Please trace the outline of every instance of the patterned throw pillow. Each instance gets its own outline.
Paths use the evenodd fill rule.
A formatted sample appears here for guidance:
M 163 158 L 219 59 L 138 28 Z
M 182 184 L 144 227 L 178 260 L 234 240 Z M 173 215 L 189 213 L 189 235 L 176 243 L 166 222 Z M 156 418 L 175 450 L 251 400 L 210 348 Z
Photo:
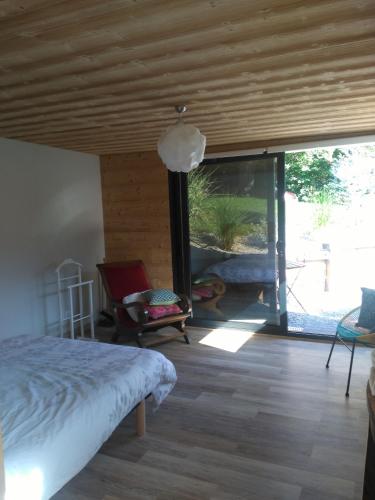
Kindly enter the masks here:
M 174 304 L 180 301 L 180 299 L 173 291 L 166 289 L 155 289 L 147 291 L 143 294 L 148 304 L 152 306 L 163 305 L 169 305 Z
M 373 329 L 375 326 L 375 289 L 362 288 L 362 302 L 359 316 L 357 326 L 368 329 Z

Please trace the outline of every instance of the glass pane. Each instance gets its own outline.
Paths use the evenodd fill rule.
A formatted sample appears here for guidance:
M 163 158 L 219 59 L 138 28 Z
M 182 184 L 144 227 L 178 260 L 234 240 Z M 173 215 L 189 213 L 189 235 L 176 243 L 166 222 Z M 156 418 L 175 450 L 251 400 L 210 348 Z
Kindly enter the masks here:
M 277 228 L 276 177 L 276 158 L 249 159 L 223 160 L 205 164 L 188 174 L 189 210 L 192 283 L 193 314 L 195 319 L 218 320 L 248 323 L 261 326 L 268 324 L 279 325 L 277 256 L 276 255 Z

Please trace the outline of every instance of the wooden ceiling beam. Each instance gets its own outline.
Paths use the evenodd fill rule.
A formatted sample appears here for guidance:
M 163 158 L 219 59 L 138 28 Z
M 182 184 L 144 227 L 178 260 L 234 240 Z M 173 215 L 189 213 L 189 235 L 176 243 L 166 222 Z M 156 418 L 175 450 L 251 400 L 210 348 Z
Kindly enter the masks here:
M 337 84 L 326 85 L 318 94 L 312 93 L 310 89 L 304 89 L 300 91 L 289 90 L 288 94 L 294 95 L 286 100 L 283 92 L 276 92 L 262 96 L 241 94 L 238 98 L 236 93 L 230 98 L 208 97 L 194 102 L 194 116 L 187 115 L 185 121 L 199 123 L 201 116 L 218 113 L 222 114 L 228 111 L 235 111 L 239 113 L 246 111 L 252 113 L 258 110 L 264 112 L 276 109 L 285 111 L 292 108 L 298 110 L 302 106 L 314 104 L 317 108 L 332 104 L 343 106 L 350 103 L 359 103 L 363 101 L 373 101 L 373 89 L 375 85 L 375 67 L 373 67 L 374 77 L 364 81 L 352 82 L 350 93 Z M 130 129 L 136 125 L 150 124 L 164 126 L 170 121 L 170 117 L 175 118 L 172 107 L 166 114 L 163 107 L 154 108 L 151 101 L 146 109 L 141 103 L 134 102 L 133 104 L 140 109 L 128 109 L 127 104 L 104 108 L 102 112 L 98 110 L 79 110 L 75 112 L 47 114 L 41 113 L 28 117 L 23 118 L 17 117 L 12 119 L 2 116 L 0 129 L 3 128 L 10 132 L 16 131 L 21 124 L 24 130 L 41 129 L 41 120 L 43 123 L 42 127 L 53 125 L 60 120 L 69 123 L 85 122 L 90 123 L 93 119 L 102 123 L 114 123 L 119 119 L 125 119 Z
M 114 143 L 117 141 L 123 144 L 128 144 L 127 149 L 134 151 L 138 151 L 155 149 L 159 134 L 155 132 L 150 131 L 140 140 L 136 132 L 132 133 L 127 133 L 120 130 L 115 131 L 111 130 L 97 129 L 96 133 L 87 135 L 86 131 L 80 131 L 73 134 L 64 132 L 42 136 L 40 140 L 36 140 L 33 136 L 24 138 L 30 142 L 48 143 L 57 146 L 63 147 L 65 143 L 68 143 L 70 149 L 81 149 L 77 145 L 82 145 L 84 149 L 87 145 L 97 145 L 97 153 L 101 151 L 100 144 L 106 138 Z M 303 117 L 294 119 L 292 123 L 283 122 L 274 124 L 273 133 L 280 137 L 285 135 L 292 138 L 305 130 L 307 135 L 309 130 L 319 131 L 327 133 L 333 133 L 334 126 L 341 130 L 347 130 L 347 117 L 344 112 L 340 118 L 328 115 L 323 118 L 319 117 L 306 123 Z M 214 131 L 204 130 L 208 138 L 208 143 L 212 143 L 212 139 L 218 135 L 226 137 L 228 139 L 235 135 L 247 140 L 253 136 L 260 137 L 268 137 L 267 132 L 268 129 L 267 124 L 263 125 L 256 122 L 251 126 L 246 122 L 235 123 L 221 120 L 220 125 L 216 126 Z M 367 115 L 360 113 L 355 119 L 352 127 L 354 131 L 361 131 L 365 130 L 369 133 L 374 130 L 372 118 L 372 112 Z M 149 148 L 146 144 L 150 144 Z
M 351 0 L 340 0 L 340 10 L 337 9 L 337 1 L 317 0 L 309 4 L 305 1 L 295 1 L 291 4 L 288 0 L 267 1 L 255 0 L 250 3 L 246 0 L 231 2 L 221 2 L 217 9 L 213 2 L 199 0 L 193 1 L 179 0 L 178 9 L 174 9 L 175 3 L 171 0 L 126 2 L 122 0 L 101 2 L 71 0 L 59 2 L 46 2 L 42 13 L 38 9 L 23 16 L 8 19 L 3 25 L 0 36 L 0 42 L 9 43 L 12 36 L 16 40 L 27 34 L 30 44 L 25 48 L 35 55 L 35 47 L 31 43 L 41 41 L 56 41 L 56 48 L 65 49 L 61 45 L 61 37 L 67 37 L 74 42 L 89 39 L 88 49 L 102 36 L 107 40 L 107 48 L 113 47 L 113 41 L 108 35 L 116 35 L 116 43 L 126 42 L 136 48 L 137 44 L 154 43 L 161 39 L 173 42 L 176 38 L 181 39 L 189 35 L 196 38 L 202 34 L 206 40 L 214 29 L 234 37 L 239 30 L 239 26 L 251 18 L 251 23 L 247 22 L 247 37 L 254 38 L 260 25 L 262 31 L 278 28 L 282 33 L 286 22 L 287 32 L 300 26 L 306 28 L 316 20 L 322 24 L 328 15 L 349 19 L 361 15 L 362 11 L 369 12 L 372 6 L 371 0 L 363 1 L 354 11 Z M 5 54 L 18 56 L 19 47 L 13 44 Z M 13 55 L 11 49 L 16 49 Z M 188 39 L 188 46 L 192 42 Z M 296 16 L 299 22 L 295 23 Z M 50 46 L 45 44 L 49 51 Z M 152 18 L 152 24 L 148 21 Z
M 275 143 L 276 145 L 291 144 L 310 142 L 312 136 L 317 140 L 326 140 L 332 138 L 339 139 L 347 137 L 351 138 L 356 136 L 375 135 L 375 129 L 369 126 L 359 127 L 354 131 L 347 126 L 341 126 L 336 133 L 332 133 L 332 130 L 322 130 L 318 127 L 301 130 L 300 128 L 291 135 L 279 134 L 274 142 L 274 136 L 264 135 L 248 135 L 239 133 L 231 134 L 220 134 L 210 137 L 210 148 L 208 152 L 213 150 L 217 147 L 221 151 L 225 152 L 235 150 L 257 148 L 266 148 Z M 93 142 L 84 146 L 72 144 L 69 144 L 67 148 L 99 155 L 110 154 L 114 154 L 118 152 L 137 153 L 147 151 L 156 151 L 156 141 L 150 144 L 149 148 L 145 150 L 144 145 L 117 141 L 115 142 L 109 141 L 98 145 Z M 250 144 L 251 146 L 245 148 L 239 147 L 234 148 L 233 144 Z M 66 147 L 56 144 L 55 147 Z M 301 138 L 300 134 L 305 134 Z
M 182 101 L 190 107 L 186 120 L 200 127 L 212 144 L 288 137 L 369 131 L 375 128 L 375 106 L 373 90 L 375 83 L 375 5 L 373 0 L 237 0 L 233 2 L 226 0 L 139 0 L 135 2 L 120 0 L 94 1 L 78 0 L 7 0 L 0 5 L 0 132 L 7 137 L 98 153 L 125 150 L 152 150 L 159 135 L 174 118 L 173 105 Z
M 276 71 L 267 72 L 262 82 L 261 74 L 254 74 L 250 76 L 236 77 L 227 79 L 221 78 L 210 83 L 205 81 L 201 83 L 184 84 L 183 88 L 178 86 L 179 91 L 160 85 L 154 89 L 150 88 L 144 91 L 140 88 L 137 94 L 143 101 L 134 101 L 133 92 L 115 92 L 112 85 L 110 94 L 104 95 L 84 96 L 82 93 L 75 99 L 71 94 L 68 102 L 64 102 L 61 97 L 57 104 L 44 96 L 42 103 L 35 99 L 31 101 L 35 105 L 30 105 L 30 101 L 24 99 L 20 100 L 9 100 L 2 105 L 2 115 L 5 119 L 10 113 L 13 117 L 19 115 L 27 117 L 30 112 L 33 116 L 39 111 L 51 113 L 61 109 L 66 110 L 74 109 L 78 111 L 82 107 L 92 109 L 97 102 L 121 102 L 128 103 L 132 107 L 141 109 L 147 107 L 151 101 L 152 105 L 156 102 L 171 107 L 173 103 L 184 101 L 184 102 L 197 101 L 208 96 L 212 98 L 232 94 L 236 96 L 237 92 L 243 92 L 250 95 L 260 91 L 264 94 L 276 90 L 281 95 L 290 96 L 293 92 L 298 93 L 315 88 L 320 91 L 324 85 L 331 85 L 337 82 L 341 85 L 345 82 L 351 84 L 358 79 L 365 82 L 369 74 L 373 74 L 374 68 L 372 64 L 373 52 L 369 55 L 358 58 L 360 63 L 355 66 L 355 61 L 342 61 L 346 69 L 333 69 L 330 61 L 309 71 L 303 67 L 293 72 L 290 68 L 282 69 L 289 71 L 289 78 Z M 194 108 L 190 111 L 194 113 Z
M 212 144 L 206 148 L 206 154 L 218 154 L 233 151 L 248 151 L 254 149 L 261 149 L 265 150 L 272 147 L 293 145 L 297 144 L 314 143 L 326 140 L 332 141 L 346 139 L 349 145 L 353 139 L 364 137 L 368 135 L 375 134 L 375 128 L 371 131 L 364 129 L 355 133 L 342 131 L 338 134 L 326 133 L 322 134 L 300 135 L 295 135 L 292 142 L 289 137 L 279 137 L 256 139 L 255 137 L 250 140 L 237 141 L 233 142 L 228 141 L 217 144 Z M 110 150 L 102 153 L 103 155 L 122 154 L 127 154 L 131 157 L 153 153 L 157 154 L 155 149 L 144 152 L 124 150 L 124 145 L 116 144 L 109 144 Z M 116 187 L 121 191 L 121 186 Z
M 308 22 L 305 18 L 291 29 L 290 15 L 285 15 L 286 23 L 277 18 L 278 38 L 274 36 L 263 20 L 260 26 L 254 29 L 254 23 L 249 26 L 248 20 L 243 18 L 239 24 L 230 23 L 230 31 L 221 25 L 214 27 L 215 32 L 211 42 L 209 33 L 196 32 L 186 40 L 178 32 L 174 40 L 164 39 L 156 43 L 152 38 L 147 46 L 144 35 L 140 46 L 133 45 L 129 51 L 129 36 L 128 32 L 125 40 L 117 40 L 108 44 L 107 49 L 90 45 L 77 52 L 73 52 L 74 42 L 70 37 L 69 54 L 63 53 L 60 57 L 56 54 L 49 54 L 47 58 L 36 59 L 31 44 L 23 51 L 17 66 L 17 55 L 20 51 L 12 44 L 15 56 L 8 49 L 9 40 L 1 44 L 0 34 L 0 65 L 6 71 L 3 77 L 3 84 L 16 86 L 24 84 L 24 76 L 16 71 L 22 67 L 28 74 L 28 83 L 41 81 L 75 77 L 77 70 L 91 80 L 99 77 L 104 70 L 108 75 L 112 71 L 118 72 L 121 67 L 125 72 L 128 65 L 137 60 L 140 71 L 154 71 L 154 67 L 160 67 L 169 63 L 171 66 L 191 64 L 198 60 L 203 62 L 223 57 L 223 52 L 230 56 L 235 54 L 237 58 L 244 54 L 253 58 L 267 55 L 270 51 L 293 50 L 293 46 L 299 47 L 303 44 L 314 47 L 314 40 L 319 36 L 321 46 L 327 48 L 329 44 L 350 43 L 373 33 L 372 26 L 375 14 L 375 5 L 370 19 L 368 10 L 366 20 L 360 9 L 345 16 L 345 7 L 336 16 L 336 24 L 329 30 L 321 32 L 321 14 L 316 18 L 309 17 Z M 205 51 L 201 51 L 202 43 L 205 43 Z M 345 22 L 350 26 L 350 30 L 346 29 Z M 28 56 L 26 51 L 31 51 L 32 55 Z M 34 43 L 41 44 L 38 38 Z M 2 56 L 2 49 L 7 57 Z M 63 46 L 59 43 L 60 51 Z M 147 52 L 147 59 L 143 56 Z M 24 44 L 22 37 L 20 43 Z
M 234 57 L 233 53 L 226 53 L 219 55 L 208 62 L 204 59 L 197 58 L 195 65 L 190 61 L 184 62 L 184 58 L 179 56 L 180 64 L 175 64 L 170 60 L 165 59 L 166 66 L 157 65 L 149 69 L 141 62 L 133 61 L 128 64 L 120 65 L 113 74 L 104 70 L 98 73 L 96 77 L 86 77 L 84 70 L 69 78 L 59 77 L 55 79 L 45 79 L 41 82 L 31 83 L 24 76 L 22 85 L 10 86 L 0 89 L 0 98 L 11 99 L 33 99 L 41 97 L 46 101 L 51 95 L 55 99 L 62 99 L 66 96 L 85 95 L 96 93 L 102 93 L 106 94 L 117 86 L 125 91 L 133 90 L 144 84 L 147 77 L 147 89 L 153 88 L 153 85 L 166 87 L 181 84 L 195 77 L 202 81 L 202 68 L 206 77 L 214 78 L 230 78 L 232 74 L 247 74 L 248 78 L 254 73 L 259 73 L 287 66 L 283 72 L 288 73 L 288 66 L 296 70 L 308 60 L 310 65 L 316 64 L 325 59 L 330 61 L 333 69 L 332 57 L 345 58 L 348 54 L 348 46 L 344 44 L 337 44 L 337 40 L 331 42 L 335 50 L 331 52 L 329 46 L 311 47 L 303 47 L 285 50 L 275 48 L 265 55 L 250 55 L 245 52 L 243 55 Z M 373 37 L 367 35 L 352 43 L 359 45 L 358 50 L 365 53 L 371 53 L 375 46 L 375 33 Z M 187 76 L 186 70 L 187 66 L 190 70 Z
M 301 115 L 305 117 L 308 112 L 310 117 L 318 115 L 339 105 L 343 113 L 364 111 L 375 112 L 375 96 L 368 93 L 360 92 L 356 94 L 352 92 L 348 95 L 338 94 L 336 89 L 336 95 L 332 92 L 330 96 L 312 97 L 307 95 L 302 98 L 293 100 L 287 103 L 280 101 L 265 100 L 261 102 L 257 101 L 253 103 L 243 100 L 216 103 L 215 107 L 203 103 L 199 106 L 195 106 L 195 113 L 193 118 L 187 116 L 186 123 L 190 122 L 202 128 L 210 124 L 213 119 L 218 120 L 222 118 L 257 120 L 260 124 L 264 119 L 268 121 L 268 115 L 272 113 L 273 117 L 280 115 L 285 123 L 289 118 Z M 67 117 L 61 122 L 58 118 L 45 119 L 41 124 L 40 119 L 30 123 L 22 122 L 22 134 L 26 133 L 30 136 L 34 131 L 38 136 L 44 131 L 52 132 L 55 130 L 62 131 L 76 130 L 81 124 L 83 129 L 89 124 L 93 127 L 105 127 L 110 125 L 111 130 L 118 125 L 125 133 L 143 127 L 145 131 L 152 129 L 159 133 L 170 123 L 169 116 L 154 118 L 143 115 L 131 117 L 126 112 L 109 115 L 95 115 L 92 120 L 88 117 Z M 21 125 L 20 123 L 11 124 L 7 123 L 1 123 L 0 130 L 11 134 L 15 137 Z M 375 87 L 375 77 L 372 83 Z
M 17 139 L 39 142 L 42 141 L 47 144 L 51 141 L 62 143 L 67 139 L 70 138 L 71 143 L 99 142 L 101 137 L 109 137 L 113 139 L 118 139 L 135 143 L 142 143 L 146 144 L 151 139 L 154 145 L 160 134 L 158 130 L 147 130 L 140 139 L 137 130 L 131 131 L 126 131 L 118 127 L 108 128 L 94 127 L 90 129 L 85 129 L 79 128 L 73 131 L 63 131 L 47 132 L 39 134 L 26 134 L 26 137 L 13 137 Z M 277 132 L 280 129 L 290 135 L 296 128 L 303 126 L 307 128 L 312 127 L 318 123 L 323 130 L 325 123 L 331 122 L 336 123 L 338 127 L 341 122 L 348 123 L 347 114 L 344 110 L 339 117 L 333 113 L 329 114 L 328 112 L 323 116 L 318 116 L 307 121 L 303 115 L 293 117 L 291 120 L 280 120 L 275 118 L 274 125 L 272 130 Z M 269 130 L 267 121 L 251 120 L 247 119 L 237 120 L 223 120 L 218 120 L 218 124 L 213 128 L 202 129 L 205 135 L 209 136 L 218 131 L 226 130 L 230 133 L 242 131 L 248 135 L 255 133 L 264 133 Z M 371 110 L 366 113 L 359 111 L 353 118 L 353 127 L 364 120 L 371 124 L 373 113 Z

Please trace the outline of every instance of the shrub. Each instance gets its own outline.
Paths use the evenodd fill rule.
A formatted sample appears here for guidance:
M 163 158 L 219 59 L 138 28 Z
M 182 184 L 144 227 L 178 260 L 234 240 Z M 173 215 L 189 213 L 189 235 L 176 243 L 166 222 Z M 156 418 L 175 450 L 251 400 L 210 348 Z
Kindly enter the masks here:
M 188 200 L 189 214 L 190 230 L 191 236 L 198 236 L 205 228 L 207 224 L 208 210 L 208 200 L 210 195 L 214 190 L 213 182 L 211 180 L 212 172 L 208 173 L 198 168 L 192 171 L 188 175 Z
M 210 216 L 208 222 L 208 230 L 212 233 L 216 240 L 217 244 L 222 250 L 231 251 L 237 238 L 248 234 L 249 230 L 249 224 L 246 223 L 246 218 L 247 214 L 234 202 L 234 197 L 228 196 L 212 196 L 210 200 L 210 207 L 209 212 Z
M 329 222 L 331 218 L 332 212 L 332 208 L 335 203 L 335 200 L 331 193 L 327 190 L 323 190 L 313 196 L 311 201 L 315 204 L 315 208 L 313 218 L 313 225 L 314 229 L 320 229 L 326 226 Z

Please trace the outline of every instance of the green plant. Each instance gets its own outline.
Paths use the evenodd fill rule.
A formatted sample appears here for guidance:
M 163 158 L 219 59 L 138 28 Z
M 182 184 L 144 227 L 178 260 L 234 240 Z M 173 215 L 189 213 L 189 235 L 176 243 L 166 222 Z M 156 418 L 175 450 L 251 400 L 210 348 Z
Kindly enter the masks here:
M 257 242 L 262 243 L 266 240 L 267 236 L 265 225 L 266 200 L 245 196 L 223 195 L 215 194 L 215 183 L 212 177 L 215 172 L 197 168 L 188 174 L 188 199 L 190 234 L 191 239 L 199 245 L 213 244 L 225 251 L 231 251 L 237 239 L 242 236 L 251 235 Z
M 210 204 L 208 224 L 208 229 L 214 237 L 219 248 L 226 251 L 231 251 L 237 238 L 248 234 L 249 230 L 249 224 L 246 223 L 246 213 L 238 204 L 234 203 L 235 197 L 229 196 L 212 196 L 210 199 Z
M 207 223 L 208 211 L 207 201 L 210 195 L 214 190 L 211 178 L 212 172 L 208 173 L 199 168 L 192 171 L 188 174 L 188 199 L 189 215 L 190 231 L 192 236 L 197 236 L 203 231 Z
M 329 222 L 331 218 L 332 212 L 332 208 L 335 203 L 335 198 L 329 190 L 324 189 L 320 192 L 315 194 L 311 199 L 312 203 L 316 205 L 313 218 L 313 229 L 320 229 L 326 226 Z

